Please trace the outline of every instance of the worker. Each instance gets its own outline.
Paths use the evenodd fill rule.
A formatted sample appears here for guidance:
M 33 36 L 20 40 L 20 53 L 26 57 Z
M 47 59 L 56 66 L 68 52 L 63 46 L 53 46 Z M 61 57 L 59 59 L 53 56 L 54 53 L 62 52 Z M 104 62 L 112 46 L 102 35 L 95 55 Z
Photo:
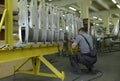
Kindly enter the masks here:
M 91 36 L 85 32 L 85 30 L 83 27 L 79 29 L 78 32 L 78 36 L 76 36 L 76 38 L 71 40 L 72 42 L 72 49 L 73 49 L 78 45 L 80 49 L 81 53 L 80 51 L 79 53 L 74 55 L 70 58 L 71 64 L 75 73 L 80 74 L 82 73 L 80 69 L 78 64 L 80 63 L 86 66 L 89 72 L 93 72 L 94 68 L 94 64 L 95 64 L 97 60 L 97 56 L 92 56 L 90 55 L 90 51 L 89 46 L 85 40 L 85 37 L 87 39 L 91 47 L 93 48 L 93 41 Z

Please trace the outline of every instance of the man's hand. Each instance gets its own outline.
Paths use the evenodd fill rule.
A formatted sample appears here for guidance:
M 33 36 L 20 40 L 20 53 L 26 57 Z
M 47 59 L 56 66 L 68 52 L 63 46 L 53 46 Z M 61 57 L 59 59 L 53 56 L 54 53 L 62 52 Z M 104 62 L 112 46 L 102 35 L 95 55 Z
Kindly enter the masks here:
M 77 45 L 77 43 L 76 43 L 74 38 L 71 38 L 72 45 L 72 49 L 75 49 Z
M 73 38 L 72 37 L 70 41 L 73 43 L 75 42 L 75 39 Z

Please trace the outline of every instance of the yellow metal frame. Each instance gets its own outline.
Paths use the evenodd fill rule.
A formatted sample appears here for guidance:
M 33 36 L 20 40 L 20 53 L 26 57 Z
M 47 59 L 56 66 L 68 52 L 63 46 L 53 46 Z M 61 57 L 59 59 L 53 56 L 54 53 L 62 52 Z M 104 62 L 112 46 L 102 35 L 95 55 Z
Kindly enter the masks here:
M 58 51 L 58 45 L 46 45 L 48 46 L 44 45 L 46 46 L 41 46 L 31 47 L 33 48 L 29 47 L 17 49 L 7 50 L 6 49 L 0 50 L 0 63 L 3 63 L 12 61 L 22 59 L 28 59 L 25 61 L 19 66 L 15 68 L 15 73 L 23 73 L 36 75 L 41 76 L 45 76 L 49 77 L 60 78 L 62 80 L 64 80 L 65 76 L 65 75 L 63 71 L 62 72 L 58 71 L 49 61 L 48 62 L 46 58 L 44 58 L 44 55 L 49 55 L 55 53 L 59 52 Z M 33 71 L 32 72 L 30 71 L 24 71 L 20 70 L 21 67 L 26 64 L 29 60 L 32 60 Z M 45 64 L 53 73 L 54 74 L 44 73 L 40 72 L 40 68 L 41 62 Z
M 30 74 L 34 75 L 43 76 L 50 77 L 59 78 L 63 81 L 65 77 L 65 75 L 63 71 L 61 72 L 60 72 L 51 64 L 42 56 L 38 56 L 40 57 L 35 57 L 29 58 L 24 62 L 22 63 L 24 64 L 22 64 L 16 68 L 15 67 L 15 72 L 20 73 Z M 33 70 L 32 71 L 28 71 L 20 70 L 20 69 L 26 62 L 30 60 L 31 59 L 32 60 L 33 68 Z M 40 63 L 42 62 L 55 74 L 46 73 L 40 72 Z
M 5 43 L 9 45 L 10 49 L 14 48 L 13 47 L 13 13 L 12 8 L 13 4 L 12 6 L 12 1 L 10 0 L 5 0 L 5 8 L 7 11 L 5 19 Z
M 59 48 L 58 44 L 55 45 L 51 44 L 39 45 L 37 44 L 33 46 L 29 45 L 25 46 L 27 47 L 21 48 L 13 49 L 13 34 L 12 36 L 13 32 L 13 16 L 12 12 L 13 14 L 12 7 L 12 1 L 10 0 L 5 0 L 5 8 L 1 23 L 3 23 L 5 17 L 5 43 L 9 45 L 9 49 L 1 49 L 0 52 L 0 63 L 8 62 L 17 60 L 22 59 L 27 59 L 27 60 L 23 62 L 20 66 L 14 68 L 14 72 L 17 73 L 23 73 L 36 75 L 43 76 L 58 78 L 61 78 L 59 79 L 64 80 L 65 76 L 64 72 L 63 71 L 61 72 L 56 69 L 45 57 L 44 59 L 44 55 L 49 55 L 55 53 L 59 52 L 58 51 L 58 46 Z M 33 71 L 24 71 L 20 70 L 22 66 L 23 66 L 30 60 L 32 61 Z M 40 72 L 40 70 L 41 62 L 45 64 L 53 73 L 53 74 L 48 73 L 44 73 Z

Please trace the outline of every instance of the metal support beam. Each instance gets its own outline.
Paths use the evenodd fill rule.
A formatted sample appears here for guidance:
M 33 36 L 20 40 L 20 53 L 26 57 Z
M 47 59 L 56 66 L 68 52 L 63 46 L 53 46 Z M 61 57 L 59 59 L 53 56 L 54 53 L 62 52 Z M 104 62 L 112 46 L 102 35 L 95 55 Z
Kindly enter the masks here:
M 61 1 L 55 1 L 50 3 L 56 5 L 60 7 L 61 7 L 72 4 L 78 2 L 82 1 L 80 0 L 59 0 Z
M 40 64 L 41 66 L 40 61 L 38 57 L 33 57 L 32 59 L 33 71 L 35 74 L 39 74 L 40 70 Z
M 118 9 L 114 9 L 107 11 L 108 10 L 103 11 L 95 12 L 90 13 L 90 16 L 98 16 L 106 14 L 106 13 L 115 14 L 117 13 L 120 14 L 120 10 Z
M 92 0 L 83 0 L 79 3 L 77 4 L 79 5 L 81 12 L 81 17 L 84 18 L 89 18 L 89 8 L 92 2 Z
M 109 23 L 110 13 L 107 13 L 103 15 L 102 14 L 102 18 L 104 26 L 106 29 L 106 34 L 110 34 L 110 30 Z
M 12 1 L 10 0 L 5 0 L 5 8 L 7 11 L 5 19 L 5 43 L 9 45 L 10 49 L 14 48 L 13 47 L 13 17 L 12 8 L 13 4 L 12 6 Z
M 28 59 L 24 61 L 21 65 L 15 68 L 14 67 L 14 72 L 20 71 L 19 70 L 20 68 L 27 63 L 30 59 L 29 57 Z
M 96 12 L 99 11 L 98 9 L 91 5 L 90 8 L 92 10 Z
M 36 75 L 39 76 L 52 77 L 56 78 L 58 77 L 54 74 L 46 73 L 40 73 Z M 34 72 L 33 72 L 22 70 L 21 70 L 16 73 L 21 73 L 28 74 L 35 75 Z
M 39 59 L 52 71 L 57 77 L 62 79 L 63 81 L 65 77 L 65 76 L 64 72 L 61 73 L 52 65 L 42 56 L 40 56 Z
M 23 48 L 10 50 L 0 50 L 0 63 L 8 62 L 16 60 L 24 59 L 28 58 L 33 57 L 44 55 L 48 55 L 53 53 L 57 53 L 58 51 L 58 46 L 53 46 L 55 45 L 51 46 L 47 46 L 43 47 L 42 46 L 40 47 Z
M 101 0 L 95 0 L 95 1 L 107 10 L 109 10 L 110 9 L 108 5 L 104 2 Z

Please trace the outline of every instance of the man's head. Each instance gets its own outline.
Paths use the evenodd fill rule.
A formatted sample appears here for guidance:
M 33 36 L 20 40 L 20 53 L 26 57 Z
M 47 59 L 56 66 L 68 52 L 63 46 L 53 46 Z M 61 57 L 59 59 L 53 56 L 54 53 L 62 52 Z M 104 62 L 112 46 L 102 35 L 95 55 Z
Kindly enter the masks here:
M 80 34 L 84 33 L 85 31 L 85 27 L 84 29 L 83 27 L 79 29 L 78 32 Z

